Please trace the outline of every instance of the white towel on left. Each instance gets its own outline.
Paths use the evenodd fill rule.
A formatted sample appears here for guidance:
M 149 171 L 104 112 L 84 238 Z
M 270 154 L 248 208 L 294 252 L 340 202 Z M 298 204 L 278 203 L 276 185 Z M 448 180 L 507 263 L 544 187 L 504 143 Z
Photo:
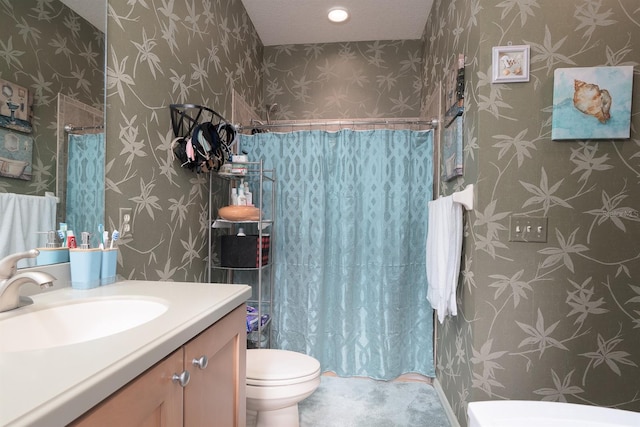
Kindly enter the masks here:
M 46 234 L 41 234 L 55 229 L 56 213 L 56 200 L 52 197 L 25 195 L 10 193 L 0 193 L 0 258 L 18 252 L 26 251 L 43 245 L 46 240 Z M 26 258 L 18 262 L 18 268 L 36 265 L 36 259 Z
M 462 205 L 453 201 L 453 196 L 447 196 L 428 202 L 428 232 L 426 246 L 426 272 L 428 284 L 427 298 L 433 308 L 437 310 L 438 320 L 442 323 L 447 315 L 457 315 L 456 291 L 460 270 L 463 232 L 462 213 Z

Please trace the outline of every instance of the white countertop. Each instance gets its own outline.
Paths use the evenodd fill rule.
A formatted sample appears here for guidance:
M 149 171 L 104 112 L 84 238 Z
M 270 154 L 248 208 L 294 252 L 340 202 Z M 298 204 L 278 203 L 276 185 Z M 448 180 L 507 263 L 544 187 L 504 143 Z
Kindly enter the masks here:
M 0 426 L 64 426 L 88 410 L 251 297 L 251 287 L 240 285 L 139 281 L 124 281 L 90 290 L 61 289 L 33 296 L 34 304 L 17 310 L 26 311 L 67 300 L 114 297 L 141 296 L 161 301 L 168 305 L 168 310 L 157 318 L 134 328 L 106 337 L 76 344 L 40 350 L 16 352 L 2 352 L 2 344 L 0 336 Z M 16 314 L 16 310 L 0 314 L 0 320 Z

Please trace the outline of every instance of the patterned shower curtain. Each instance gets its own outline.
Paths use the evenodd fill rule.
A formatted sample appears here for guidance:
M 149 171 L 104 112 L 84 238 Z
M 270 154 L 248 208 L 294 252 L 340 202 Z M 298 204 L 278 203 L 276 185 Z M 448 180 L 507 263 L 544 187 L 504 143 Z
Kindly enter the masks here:
M 68 139 L 68 152 L 66 210 L 66 221 L 70 230 L 74 231 L 79 246 L 80 243 L 80 233 L 86 231 L 91 233 L 91 247 L 97 247 L 99 242 L 98 225 L 104 222 L 105 196 L 104 170 L 105 166 L 105 152 L 104 133 L 97 134 L 69 134 Z
M 333 371 L 342 376 L 365 376 L 378 379 L 392 379 L 404 373 L 413 372 L 434 377 L 432 329 L 432 310 L 426 298 L 425 247 L 427 227 L 427 202 L 432 199 L 432 131 L 384 130 L 361 131 L 343 130 L 338 132 L 308 131 L 285 133 L 266 133 L 241 137 L 241 147 L 254 160 L 263 159 L 266 169 L 275 169 L 278 177 L 274 258 L 274 347 L 302 352 L 314 356 L 320 361 L 323 371 Z

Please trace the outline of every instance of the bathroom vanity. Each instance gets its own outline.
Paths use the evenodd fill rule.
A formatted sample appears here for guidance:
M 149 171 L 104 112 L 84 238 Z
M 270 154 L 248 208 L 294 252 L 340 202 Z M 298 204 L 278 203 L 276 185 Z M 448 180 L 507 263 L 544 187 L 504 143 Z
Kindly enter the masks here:
M 62 289 L 33 296 L 34 304 L 15 311 L 0 313 L 0 330 L 4 320 L 23 315 L 47 316 L 45 328 L 60 328 L 56 310 L 71 306 L 96 308 L 94 312 L 99 314 L 102 304 L 140 304 L 141 312 L 145 312 L 147 306 L 162 308 L 147 318 L 130 320 L 138 325 L 127 329 L 126 324 L 115 332 L 111 330 L 118 317 L 130 316 L 125 306 L 102 321 L 86 315 L 92 333 L 103 336 L 76 336 L 72 326 L 68 335 L 55 334 L 64 345 L 53 342 L 42 344 L 43 349 L 32 343 L 0 343 L 0 426 L 98 426 L 102 425 L 189 426 L 205 425 L 245 426 L 245 366 L 246 348 L 245 303 L 251 292 L 249 286 L 239 285 L 135 281 L 125 281 L 89 290 Z

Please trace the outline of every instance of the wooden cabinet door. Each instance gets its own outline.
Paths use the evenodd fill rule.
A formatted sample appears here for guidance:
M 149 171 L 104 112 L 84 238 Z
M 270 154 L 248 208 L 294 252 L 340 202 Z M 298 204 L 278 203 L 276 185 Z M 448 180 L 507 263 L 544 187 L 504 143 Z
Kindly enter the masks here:
M 181 348 L 145 372 L 78 419 L 69 426 L 78 427 L 177 427 L 183 424 L 183 388 L 176 382 L 172 380 L 173 374 L 180 374 L 184 367 L 183 349 Z
M 244 427 L 246 423 L 246 308 L 243 304 L 185 345 L 185 368 L 191 372 L 191 381 L 184 390 L 184 427 Z M 208 360 L 206 368 L 198 367 L 193 361 L 200 361 L 204 355 Z

